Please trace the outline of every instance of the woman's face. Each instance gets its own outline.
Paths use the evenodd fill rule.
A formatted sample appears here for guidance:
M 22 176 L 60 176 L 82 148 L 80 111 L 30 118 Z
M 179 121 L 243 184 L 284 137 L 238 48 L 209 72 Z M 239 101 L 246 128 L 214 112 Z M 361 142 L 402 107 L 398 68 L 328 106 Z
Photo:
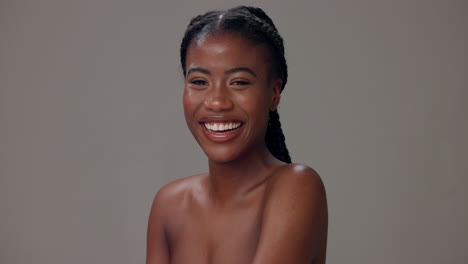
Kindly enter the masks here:
M 218 162 L 227 162 L 235 160 L 249 153 L 255 153 L 266 150 L 264 139 L 270 110 L 274 110 L 279 102 L 282 81 L 277 78 L 271 78 L 271 62 L 269 58 L 268 48 L 262 44 L 255 44 L 238 34 L 232 33 L 216 33 L 202 38 L 193 40 L 187 52 L 185 85 L 183 99 L 185 118 L 191 132 L 210 160 Z

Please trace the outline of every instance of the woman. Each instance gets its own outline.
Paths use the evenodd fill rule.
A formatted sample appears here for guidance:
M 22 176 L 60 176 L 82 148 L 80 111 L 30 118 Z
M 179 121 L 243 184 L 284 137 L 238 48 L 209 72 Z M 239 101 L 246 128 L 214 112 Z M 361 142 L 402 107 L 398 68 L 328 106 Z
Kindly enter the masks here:
M 287 69 L 282 39 L 270 18 L 259 8 L 241 6 L 225 11 L 212 11 L 192 19 L 185 33 L 180 49 L 181 61 L 185 82 L 183 100 L 185 116 L 188 127 L 208 158 L 210 172 L 177 180 L 161 188 L 155 197 L 149 218 L 147 249 L 147 264 L 163 264 L 168 263 L 195 264 L 217 263 L 226 264 L 325 263 L 327 232 L 327 208 L 325 191 L 320 178 L 315 171 L 304 165 L 292 164 L 285 144 L 277 110 L 281 95 L 287 81 Z

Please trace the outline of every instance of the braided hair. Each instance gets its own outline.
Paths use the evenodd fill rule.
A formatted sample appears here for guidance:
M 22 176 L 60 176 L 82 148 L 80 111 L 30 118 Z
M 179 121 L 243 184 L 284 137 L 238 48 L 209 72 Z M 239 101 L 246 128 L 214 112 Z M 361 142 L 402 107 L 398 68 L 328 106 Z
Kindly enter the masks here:
M 272 72 L 273 76 L 282 79 L 282 85 L 281 90 L 282 92 L 288 80 L 288 74 L 286 60 L 284 54 L 284 47 L 283 40 L 272 20 L 262 9 L 256 7 L 240 6 L 224 11 L 210 11 L 204 14 L 192 18 L 185 32 L 180 49 L 180 60 L 184 76 L 186 76 L 186 59 L 187 51 L 193 39 L 212 33 L 222 31 L 227 31 L 240 33 L 245 38 L 256 43 L 263 43 L 268 46 L 273 62 Z M 278 112 L 275 110 L 270 112 L 268 125 L 265 137 L 267 147 L 274 157 L 286 163 L 291 163 L 291 159 L 285 143 L 285 137 L 282 130 Z

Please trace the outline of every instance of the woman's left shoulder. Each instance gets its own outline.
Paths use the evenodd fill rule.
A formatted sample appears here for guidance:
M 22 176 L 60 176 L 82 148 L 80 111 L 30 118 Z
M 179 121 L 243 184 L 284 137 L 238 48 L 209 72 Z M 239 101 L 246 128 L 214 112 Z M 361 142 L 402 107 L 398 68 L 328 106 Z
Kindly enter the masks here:
M 256 257 L 257 263 L 307 263 L 324 263 L 326 248 L 328 221 L 328 213 L 325 189 L 320 177 L 314 169 L 302 164 L 286 164 L 277 167 L 269 180 L 262 215 L 262 231 Z
M 279 167 L 274 173 L 272 179 L 272 184 L 274 189 L 294 189 L 299 188 L 312 189 L 319 193 L 325 193 L 325 188 L 322 180 L 319 174 L 312 168 L 306 165 L 297 163 L 292 163 L 288 164 L 285 164 Z

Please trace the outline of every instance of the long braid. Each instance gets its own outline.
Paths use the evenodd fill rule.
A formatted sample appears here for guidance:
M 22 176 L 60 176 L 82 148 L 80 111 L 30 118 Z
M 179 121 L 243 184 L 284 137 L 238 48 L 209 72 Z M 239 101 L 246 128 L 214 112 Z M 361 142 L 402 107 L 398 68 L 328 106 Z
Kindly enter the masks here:
M 282 162 L 291 163 L 291 158 L 288 150 L 285 143 L 285 137 L 282 131 L 281 125 L 278 112 L 276 111 L 270 111 L 270 117 L 266 134 L 265 138 L 267 146 L 271 153 L 278 159 L 284 161 Z
M 261 9 L 252 7 L 240 7 L 248 10 L 253 15 L 252 20 L 255 23 L 262 29 L 271 40 L 274 45 L 274 47 L 279 54 L 276 58 L 278 64 L 276 69 L 278 76 L 283 80 L 281 92 L 283 90 L 287 82 L 288 74 L 286 61 L 284 55 L 284 48 L 283 41 L 271 19 Z M 285 137 L 283 133 L 279 117 L 278 110 L 270 111 L 268 126 L 265 137 L 266 145 L 273 156 L 282 161 L 287 163 L 291 163 L 291 158 L 285 142 Z
M 272 58 L 274 62 L 272 70 L 275 76 L 282 80 L 282 84 L 281 91 L 283 91 L 288 79 L 288 73 L 286 60 L 284 54 L 284 47 L 283 40 L 270 17 L 260 8 L 244 6 L 240 6 L 226 11 L 211 11 L 193 18 L 190 22 L 188 26 L 181 44 L 180 53 L 180 58 L 184 76 L 186 75 L 186 57 L 188 48 L 192 40 L 201 34 L 224 30 L 229 31 L 239 32 L 248 39 L 258 43 L 265 43 L 270 49 Z M 284 162 L 291 163 L 290 155 L 285 143 L 285 137 L 282 130 L 278 112 L 276 111 L 270 111 L 270 118 L 265 136 L 265 140 L 267 147 L 274 157 Z

